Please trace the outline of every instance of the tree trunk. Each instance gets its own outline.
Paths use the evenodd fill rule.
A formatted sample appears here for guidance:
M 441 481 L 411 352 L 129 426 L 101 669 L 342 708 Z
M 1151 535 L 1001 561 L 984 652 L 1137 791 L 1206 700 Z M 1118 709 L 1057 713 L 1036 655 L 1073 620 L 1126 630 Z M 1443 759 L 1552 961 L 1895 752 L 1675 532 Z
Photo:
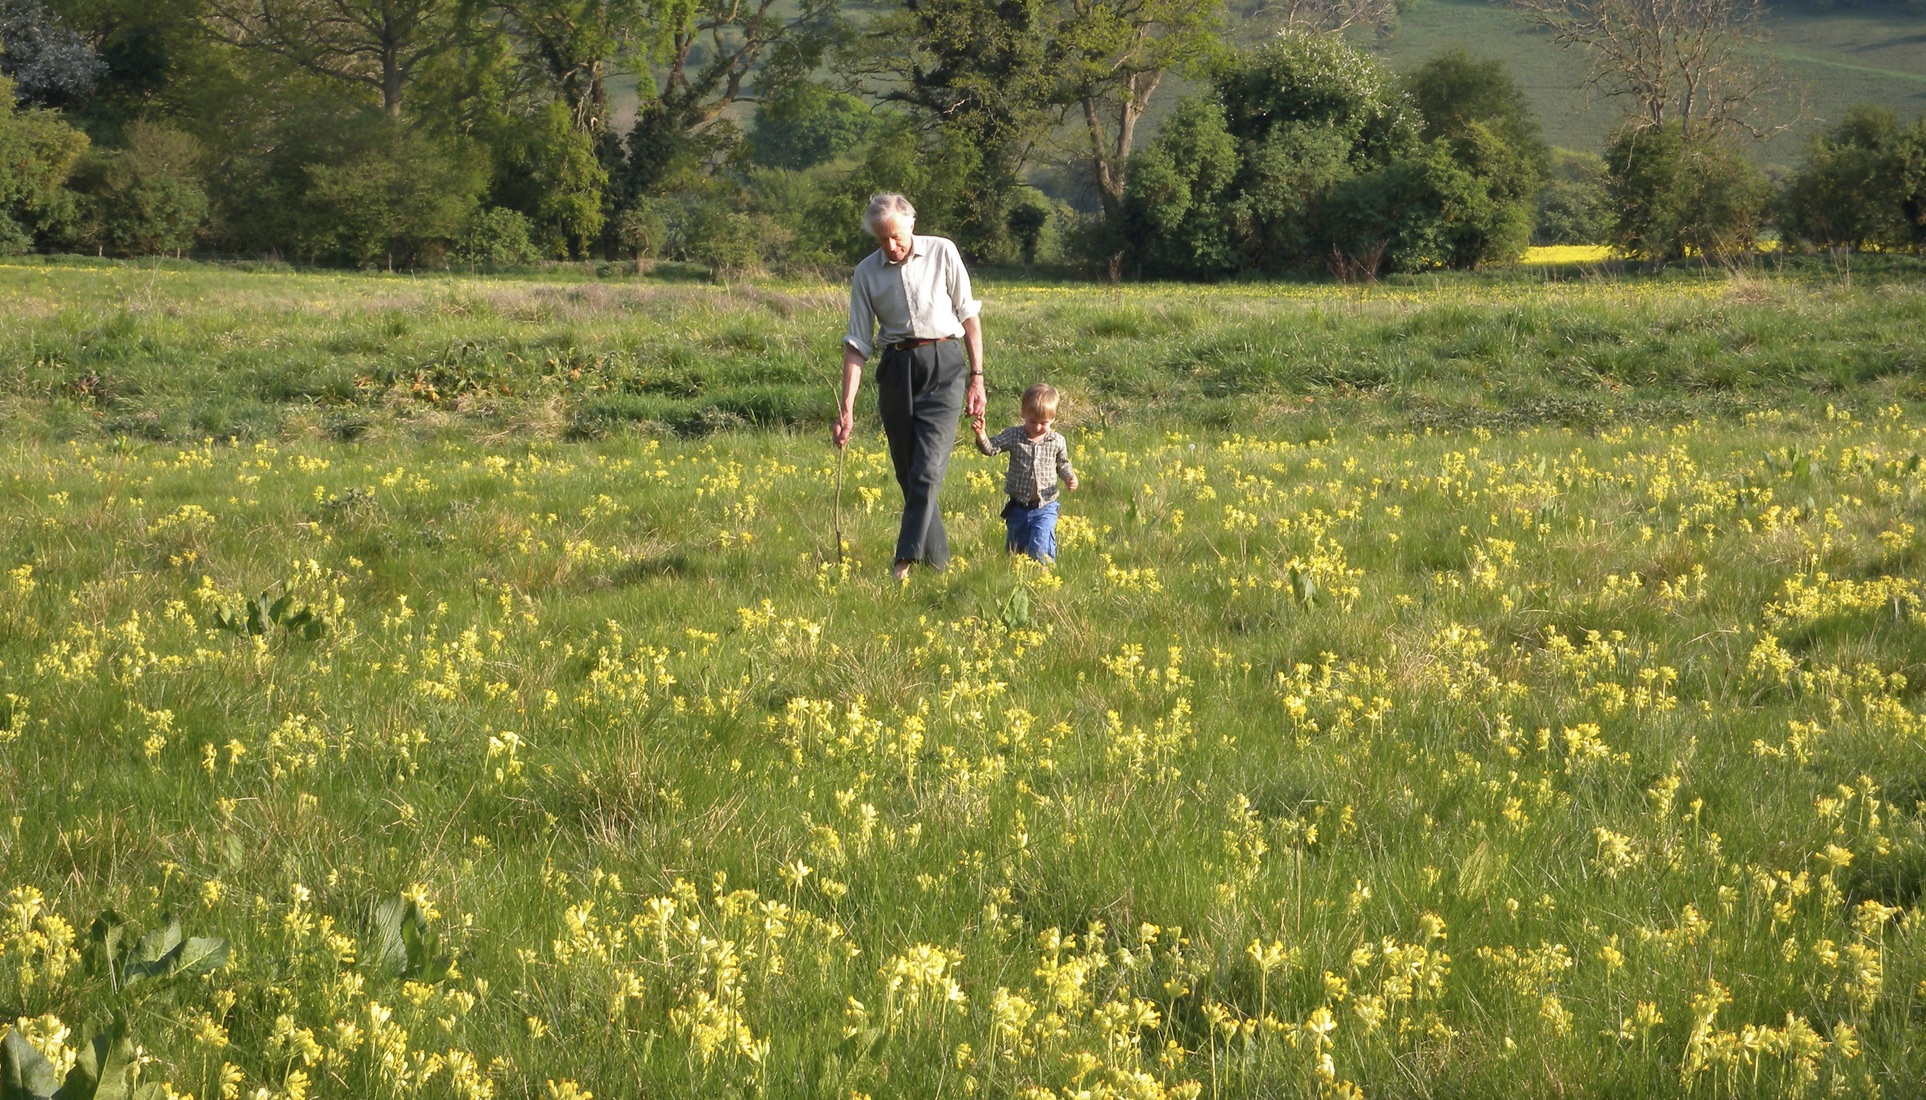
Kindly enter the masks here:
M 399 119 L 401 115 L 402 100 L 405 71 L 400 59 L 400 43 L 392 33 L 384 34 L 381 53 L 382 76 L 382 90 L 385 112 L 392 118 Z

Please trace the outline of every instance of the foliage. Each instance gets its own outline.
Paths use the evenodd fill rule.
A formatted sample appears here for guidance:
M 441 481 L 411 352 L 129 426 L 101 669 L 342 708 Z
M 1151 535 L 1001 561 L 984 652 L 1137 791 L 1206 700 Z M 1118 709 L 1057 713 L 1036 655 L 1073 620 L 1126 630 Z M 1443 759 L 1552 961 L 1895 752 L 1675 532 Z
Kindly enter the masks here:
M 1332 128 L 1347 144 L 1349 163 L 1357 170 L 1380 166 L 1411 150 L 1418 140 L 1423 121 L 1388 69 L 1336 36 L 1288 32 L 1257 49 L 1221 62 L 1212 79 L 1215 95 L 1224 108 L 1227 131 L 1242 144 L 1263 142 L 1279 125 L 1295 122 Z
M 383 121 L 370 122 L 353 135 L 340 160 L 306 165 L 308 184 L 304 196 L 315 217 L 298 245 L 309 254 L 335 257 L 362 266 L 436 261 L 476 211 L 485 177 L 472 155 L 457 145 Z
M 1135 130 L 1167 72 L 1195 76 L 1223 51 L 1223 0 L 1066 0 L 1056 5 L 1047 49 L 1060 84 L 1052 99 L 1081 114 L 1098 191 L 1105 215 L 1115 217 L 1124 199 L 1129 159 L 1136 147 Z
M 1370 271 L 1466 267 L 1517 257 L 1526 245 L 1544 152 L 1518 92 L 1499 67 L 1450 54 L 1417 71 L 1412 79 L 1438 117 L 1429 122 L 1389 73 L 1335 37 L 1288 34 L 1254 52 L 1219 64 L 1213 104 L 1183 108 L 1137 160 L 1120 227 L 1127 254 L 1142 274 L 1209 278 L 1238 271 L 1276 273 L 1363 261 Z
M 1854 109 L 1833 129 L 1813 136 L 1805 165 L 1786 182 L 1782 198 L 1782 227 L 1789 238 L 1814 244 L 1855 249 L 1909 247 L 1913 236 L 1903 205 L 1902 144 L 1906 138 L 1893 111 L 1863 105 Z M 1926 135 L 1926 121 L 1913 126 Z
M 1506 215 L 1516 216 L 1514 206 L 1498 209 L 1485 182 L 1466 170 L 1445 144 L 1434 141 L 1421 154 L 1399 158 L 1383 168 L 1349 178 L 1333 190 L 1328 200 L 1328 234 L 1337 253 L 1349 257 L 1376 256 L 1386 271 L 1415 272 L 1447 267 L 1473 267 L 1499 250 L 1507 260 L 1522 252 L 1527 226 L 1521 222 L 1507 223 Z
M 1477 60 L 1462 50 L 1444 53 L 1405 75 L 1405 82 L 1423 119 L 1422 137 L 1443 142 L 1484 195 L 1459 205 L 1452 221 L 1448 266 L 1470 267 L 1518 258 L 1529 241 L 1535 203 L 1541 193 L 1550 156 L 1522 92 L 1499 61 Z
M 86 135 L 70 127 L 51 109 L 16 107 L 10 81 L 0 77 L 0 254 L 16 253 L 31 248 L 35 234 L 59 228 L 71 215 L 73 195 L 62 186 L 89 144 Z
M 1630 124 L 1616 134 L 1607 156 L 1607 185 L 1616 215 L 1612 243 L 1626 254 L 1659 264 L 1693 254 L 1716 258 L 1736 257 L 1753 247 L 1765 218 L 1771 195 L 1763 176 L 1729 140 L 1709 134 L 1687 144 L 1680 125 L 1674 123 L 1658 129 Z
M 857 97 L 809 83 L 797 83 L 758 103 L 747 139 L 751 162 L 764 167 L 800 170 L 852 154 L 867 142 L 876 125 L 871 109 Z
M 7 0 L 0 4 L 0 75 L 13 80 L 12 92 L 24 103 L 61 108 L 84 100 L 106 75 L 107 65 L 85 39 L 38 0 Z
M 1031 145 L 1049 130 L 1056 85 L 1049 57 L 1050 7 L 1044 0 L 904 0 L 899 8 L 874 21 L 848 65 L 878 77 L 882 102 L 903 105 L 922 133 L 911 139 L 919 156 L 937 156 L 948 163 L 942 218 L 921 220 L 925 226 L 940 225 L 975 262 L 1008 262 L 1018 257 L 1007 220 L 1021 186 L 1025 158 Z M 899 150 L 906 137 L 896 136 L 892 140 Z M 923 172 L 905 165 L 906 174 Z
M 199 17 L 208 34 L 236 48 L 264 53 L 323 79 L 375 94 L 388 117 L 399 120 L 412 85 L 465 44 L 469 32 L 459 0 L 333 0 L 325 5 L 296 0 L 208 0 Z
M 1605 189 L 1606 165 L 1601 157 L 1557 148 L 1553 152 L 1547 179 L 1538 196 L 1532 243 L 1542 245 L 1558 244 L 1563 245 L 1595 244 L 1609 240 L 1612 224 L 1610 198 Z
M 488 196 L 494 204 L 520 212 L 528 221 L 536 252 L 553 257 L 583 257 L 600 240 L 606 224 L 605 193 L 611 174 L 599 153 L 596 135 L 574 125 L 567 104 L 557 99 L 521 115 L 511 115 L 496 122 L 496 162 Z
M 80 198 L 77 219 L 67 233 L 73 244 L 128 255 L 150 255 L 191 249 L 208 217 L 209 203 L 200 172 L 201 147 L 189 134 L 167 127 L 138 120 L 127 128 L 125 149 L 94 148 L 82 159 L 69 186 Z
M 1223 215 L 1231 188 L 1241 167 L 1237 145 L 1227 127 L 1223 108 L 1208 99 L 1196 98 L 1181 103 L 1156 140 L 1132 160 L 1125 205 L 1125 243 L 1135 267 L 1146 275 L 1211 276 L 1235 271 L 1238 259 Z M 1287 186 L 1285 195 L 1298 193 Z
M 622 213 L 616 227 L 617 240 L 622 250 L 640 260 L 648 260 L 662 255 L 669 242 L 668 224 L 661 210 L 661 200 L 642 200 Z
M 518 211 L 500 207 L 484 207 L 475 212 L 462 235 L 448 254 L 453 263 L 465 265 L 502 266 L 529 264 L 540 258 L 531 238 L 531 226 L 527 217 Z

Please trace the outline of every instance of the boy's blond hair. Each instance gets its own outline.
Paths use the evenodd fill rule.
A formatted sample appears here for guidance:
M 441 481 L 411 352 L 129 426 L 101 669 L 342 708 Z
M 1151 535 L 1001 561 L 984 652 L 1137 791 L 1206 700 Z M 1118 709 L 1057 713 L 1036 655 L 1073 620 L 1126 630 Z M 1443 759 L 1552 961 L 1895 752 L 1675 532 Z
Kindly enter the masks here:
M 1059 405 L 1059 394 L 1055 387 L 1047 383 L 1032 384 L 1022 393 L 1021 407 L 1026 416 L 1034 415 L 1040 418 L 1055 419 Z

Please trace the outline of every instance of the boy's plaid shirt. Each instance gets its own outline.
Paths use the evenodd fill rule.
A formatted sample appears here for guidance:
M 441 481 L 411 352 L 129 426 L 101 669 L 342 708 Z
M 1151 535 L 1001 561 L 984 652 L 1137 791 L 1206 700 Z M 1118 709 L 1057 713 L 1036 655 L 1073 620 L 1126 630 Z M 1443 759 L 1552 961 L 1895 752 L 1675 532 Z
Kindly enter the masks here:
M 987 455 L 1009 452 L 1009 466 L 1004 490 L 1012 499 L 1027 504 L 1045 502 L 1056 498 L 1058 478 L 1066 480 L 1074 476 L 1064 436 L 1053 430 L 1034 440 L 1028 438 L 1026 426 L 1017 424 L 1002 431 L 985 441 L 978 440 L 978 450 Z

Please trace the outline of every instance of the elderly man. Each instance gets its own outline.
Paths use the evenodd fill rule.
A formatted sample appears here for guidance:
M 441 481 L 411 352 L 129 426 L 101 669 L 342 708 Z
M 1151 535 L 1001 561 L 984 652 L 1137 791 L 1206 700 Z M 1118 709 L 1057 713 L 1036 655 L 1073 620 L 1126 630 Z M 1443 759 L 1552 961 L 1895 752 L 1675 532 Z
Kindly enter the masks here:
M 878 369 L 879 409 L 904 504 L 893 570 L 895 579 L 905 580 L 912 564 L 920 562 L 940 570 L 948 564 L 949 552 L 938 500 L 962 411 L 976 417 L 986 409 L 979 302 L 972 297 L 969 279 L 955 245 L 946 238 L 914 234 L 915 210 L 901 194 L 883 194 L 873 197 L 864 215 L 864 224 L 880 248 L 858 264 L 852 279 L 849 327 L 844 346 L 844 375 L 840 411 L 832 438 L 838 449 L 845 447 L 852 431 L 856 394 L 868 356 L 880 346 L 882 353 Z

